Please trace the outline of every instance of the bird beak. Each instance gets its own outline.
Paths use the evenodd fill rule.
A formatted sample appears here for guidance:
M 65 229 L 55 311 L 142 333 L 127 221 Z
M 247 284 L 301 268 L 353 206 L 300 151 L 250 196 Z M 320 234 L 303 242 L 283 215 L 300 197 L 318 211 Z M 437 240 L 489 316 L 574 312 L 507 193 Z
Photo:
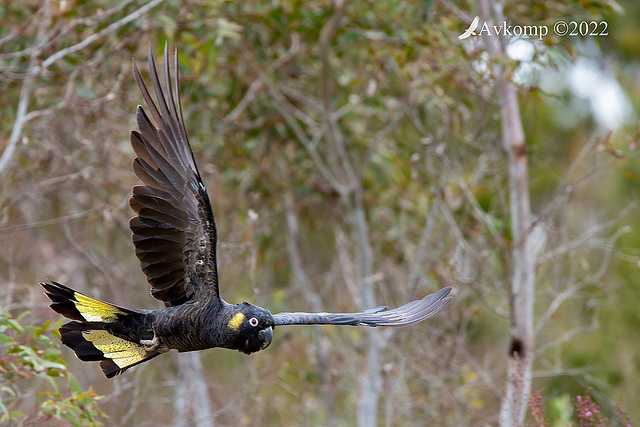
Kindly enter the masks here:
M 273 336 L 273 329 L 271 326 L 265 329 L 264 329 L 259 332 L 259 335 L 264 344 L 261 346 L 260 350 L 266 349 L 270 344 L 272 340 Z

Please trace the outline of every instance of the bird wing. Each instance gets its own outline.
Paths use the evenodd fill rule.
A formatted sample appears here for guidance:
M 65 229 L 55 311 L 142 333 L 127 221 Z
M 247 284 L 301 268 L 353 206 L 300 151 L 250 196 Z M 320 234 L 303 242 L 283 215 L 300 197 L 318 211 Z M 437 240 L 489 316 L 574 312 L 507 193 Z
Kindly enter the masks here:
M 172 89 L 167 48 L 165 44 L 164 72 L 166 91 L 166 97 L 159 79 L 150 47 L 148 63 L 157 105 L 153 100 L 135 64 L 134 75 L 153 121 L 153 123 L 140 105 L 137 109 L 137 122 L 139 131 L 131 131 L 131 143 L 137 156 L 133 163 L 133 170 L 143 184 L 134 187 L 129 203 L 136 215 L 130 222 L 136 254 L 152 288 L 152 295 L 167 306 L 175 306 L 191 300 L 219 299 L 216 259 L 216 247 L 217 239 L 215 223 L 209 198 L 195 162 L 185 129 L 180 100 L 177 51 L 175 55 L 175 97 Z
M 279 313 L 274 315 L 275 325 L 298 325 L 323 324 L 362 326 L 394 326 L 405 325 L 418 322 L 434 315 L 450 302 L 453 297 L 447 297 L 452 288 L 446 287 L 437 292 L 426 296 L 422 299 L 413 301 L 395 309 L 389 310 L 384 306 L 374 308 L 355 313 L 303 313 L 299 312 L 289 313 Z

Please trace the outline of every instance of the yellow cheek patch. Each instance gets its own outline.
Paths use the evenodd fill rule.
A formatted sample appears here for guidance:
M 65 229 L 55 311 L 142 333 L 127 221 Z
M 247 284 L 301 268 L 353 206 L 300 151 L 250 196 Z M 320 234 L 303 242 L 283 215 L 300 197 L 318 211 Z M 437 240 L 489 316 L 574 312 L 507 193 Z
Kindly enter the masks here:
M 119 338 L 103 330 L 91 330 L 82 332 L 83 337 L 88 341 L 92 343 L 94 347 L 103 353 L 105 358 L 111 359 L 118 367 L 123 368 L 132 365 L 141 361 L 145 358 L 146 353 L 143 346 Z
M 234 315 L 231 319 L 228 324 L 229 328 L 230 328 L 234 331 L 238 329 L 244 320 L 245 316 L 241 313 L 239 312 Z
M 121 310 L 109 304 L 88 297 L 75 292 L 74 297 L 75 299 L 74 304 L 76 308 L 86 321 L 92 322 L 96 321 L 108 323 L 114 322 L 118 320 L 117 314 L 126 315 Z

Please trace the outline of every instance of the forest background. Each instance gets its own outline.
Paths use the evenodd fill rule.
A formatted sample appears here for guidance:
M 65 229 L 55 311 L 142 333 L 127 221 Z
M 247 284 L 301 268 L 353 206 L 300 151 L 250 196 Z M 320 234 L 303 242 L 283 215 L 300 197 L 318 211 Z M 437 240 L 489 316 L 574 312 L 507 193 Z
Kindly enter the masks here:
M 640 2 L 632 1 L 375 1 L 153 1 L 7 0 L 0 2 L 0 278 L 0 424 L 50 423 L 54 417 L 74 424 L 147 425 L 377 425 L 504 425 L 509 392 L 523 396 L 527 423 L 561 425 L 583 421 L 616 424 L 640 419 L 637 393 L 640 388 L 640 242 L 639 211 Z M 107 381 L 96 364 L 78 362 L 52 331 L 63 322 L 50 309 L 38 283 L 48 277 L 103 300 L 135 308 L 157 308 L 134 253 L 128 225 L 133 153 L 128 138 L 141 97 L 132 76 L 132 57 L 147 76 L 145 61 L 149 45 L 158 59 L 166 42 L 178 48 L 183 110 L 194 153 L 210 195 L 219 232 L 219 264 L 222 295 L 229 302 L 247 301 L 278 311 L 353 311 L 382 304 L 397 306 L 451 284 L 454 301 L 434 319 L 399 329 L 309 327 L 278 329 L 270 349 L 250 357 L 223 349 L 189 354 L 170 353 Z M 559 21 L 606 23 L 607 35 L 547 36 L 543 38 L 473 36 L 462 41 L 458 37 L 478 14 L 491 21 L 552 27 Z M 530 392 L 514 372 L 514 328 L 522 319 L 534 340 L 523 357 L 532 364 Z M 513 156 L 509 146 L 520 123 L 523 148 Z M 513 211 L 517 199 L 526 209 Z

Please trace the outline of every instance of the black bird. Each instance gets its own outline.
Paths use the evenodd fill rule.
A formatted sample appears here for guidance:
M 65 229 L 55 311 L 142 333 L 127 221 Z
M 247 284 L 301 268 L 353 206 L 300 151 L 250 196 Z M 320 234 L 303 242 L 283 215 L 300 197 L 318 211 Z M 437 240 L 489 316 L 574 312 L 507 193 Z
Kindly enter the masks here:
M 451 300 L 449 287 L 390 311 L 383 306 L 356 313 L 280 313 L 273 315 L 267 310 L 245 302 L 234 305 L 225 302 L 219 294 L 216 258 L 217 233 L 210 201 L 193 156 L 187 136 L 180 104 L 177 51 L 175 57 L 175 88 L 172 90 L 166 45 L 164 74 L 166 90 L 162 88 L 150 48 L 148 63 L 157 105 L 153 100 L 134 62 L 134 75 L 153 122 L 140 105 L 137 109 L 138 131 L 131 131 L 131 142 L 137 156 L 133 163 L 133 170 L 143 184 L 134 187 L 129 203 L 136 215 L 130 222 L 136 254 L 147 277 L 153 297 L 165 303 L 165 308 L 154 310 L 129 309 L 94 299 L 54 281 L 41 284 L 45 289 L 53 310 L 73 320 L 60 328 L 61 339 L 82 361 L 99 361 L 104 374 L 109 378 L 171 349 L 190 351 L 219 347 L 238 350 L 247 354 L 263 350 L 271 343 L 274 327 L 282 325 L 326 324 L 360 326 L 394 326 L 410 324 L 433 316 Z

